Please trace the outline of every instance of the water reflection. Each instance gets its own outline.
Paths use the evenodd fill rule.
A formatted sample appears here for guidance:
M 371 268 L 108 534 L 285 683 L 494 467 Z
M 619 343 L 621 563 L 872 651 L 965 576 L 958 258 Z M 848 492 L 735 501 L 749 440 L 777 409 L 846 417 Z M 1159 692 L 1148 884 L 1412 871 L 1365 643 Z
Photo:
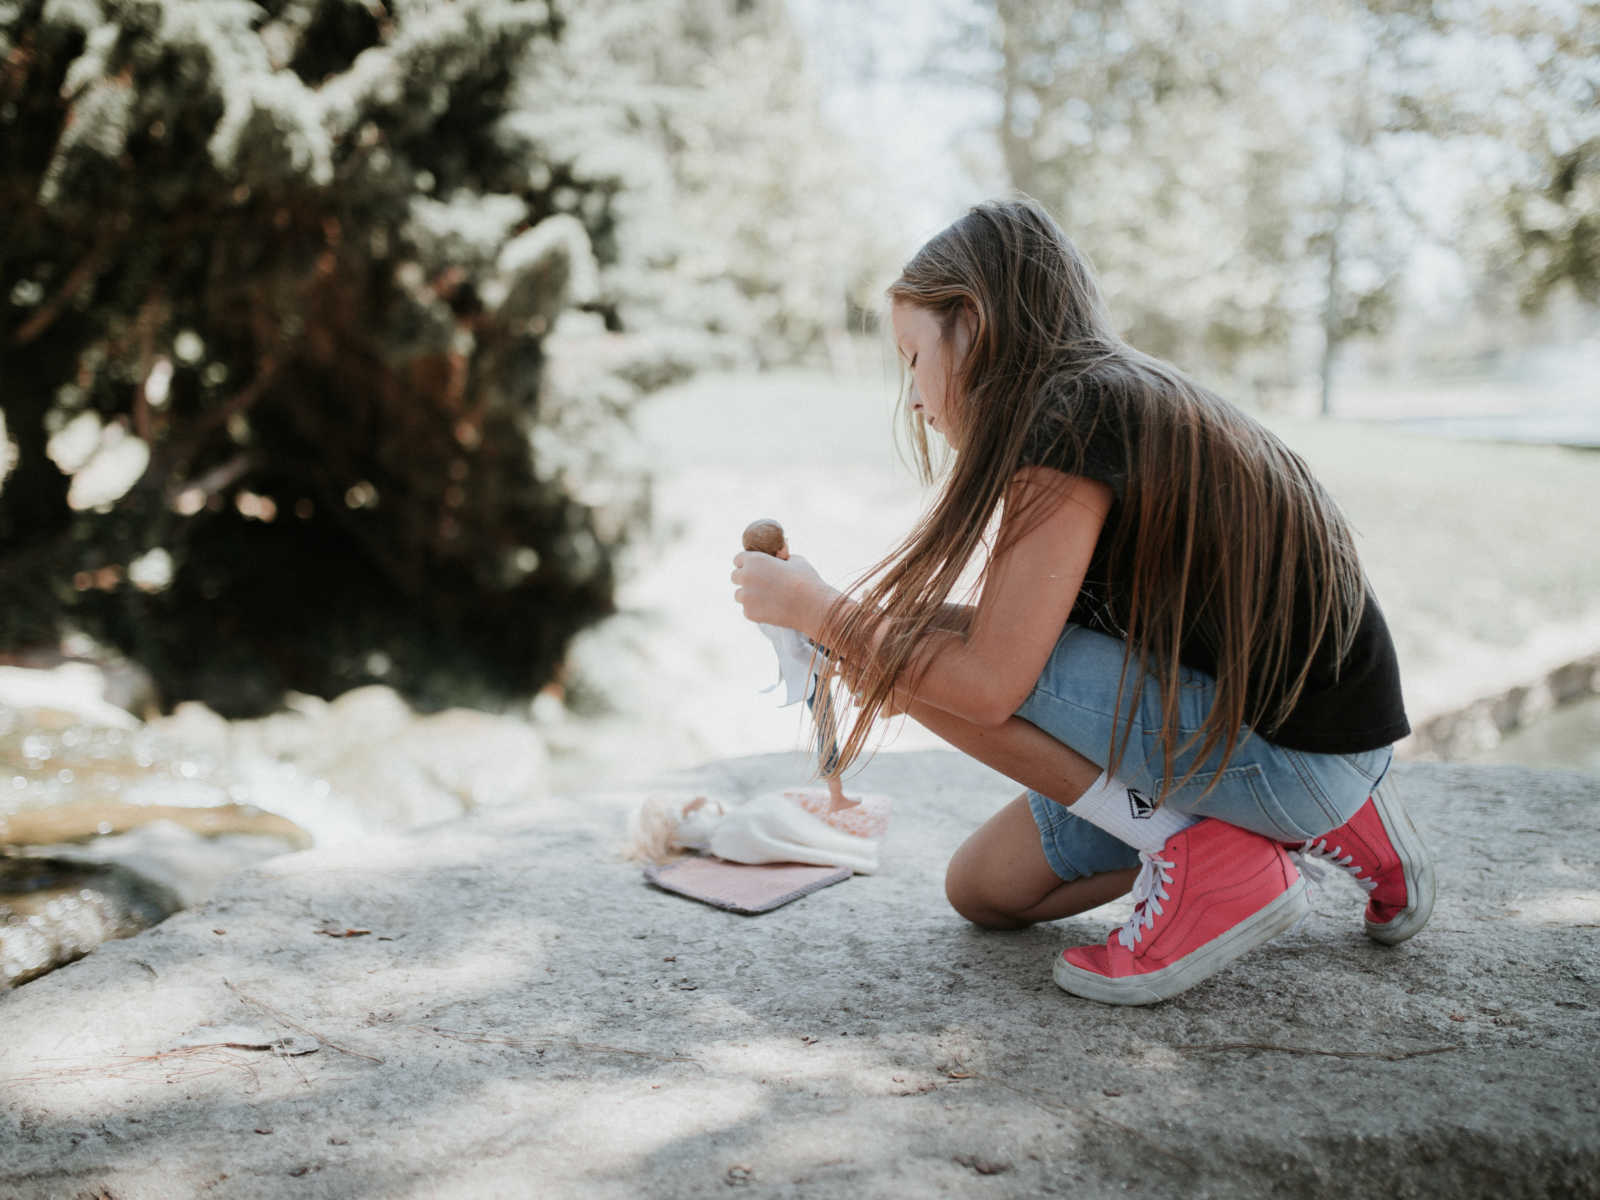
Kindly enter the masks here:
M 201 705 L 185 704 L 146 725 L 98 700 L 74 713 L 44 704 L 0 703 L 0 862 L 13 868 L 0 883 L 0 955 L 37 973 L 43 953 L 56 965 L 84 952 L 83 909 L 48 904 L 55 888 L 87 889 L 106 899 L 113 915 L 95 926 L 121 937 L 147 912 L 126 873 L 175 893 L 182 907 L 200 903 L 221 879 L 263 858 L 306 846 L 356 843 L 379 833 L 447 820 L 481 807 L 536 800 L 547 794 L 551 766 L 543 737 L 524 720 L 461 709 L 419 716 L 389 687 L 355 688 L 332 702 L 293 693 L 284 711 L 257 720 L 228 722 Z M 28 929 L 52 931 L 53 940 L 16 949 Z
M 1557 708 L 1521 729 L 1508 734 L 1498 745 L 1474 757 L 1474 761 L 1581 770 L 1600 776 L 1600 695 Z
M 82 955 L 106 939 L 128 936 L 203 898 L 222 876 L 260 859 L 312 844 L 310 835 L 293 821 L 244 802 L 248 794 L 220 763 L 150 734 L 72 722 L 70 715 L 52 711 L 0 708 L 0 767 L 10 782 L 0 789 L 0 989 L 26 981 Z

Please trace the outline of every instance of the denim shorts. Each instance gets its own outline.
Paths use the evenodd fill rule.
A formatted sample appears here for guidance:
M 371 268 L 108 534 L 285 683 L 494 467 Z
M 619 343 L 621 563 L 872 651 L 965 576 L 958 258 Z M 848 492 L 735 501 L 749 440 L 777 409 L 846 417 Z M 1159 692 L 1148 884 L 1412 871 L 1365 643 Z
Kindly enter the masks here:
M 1307 752 L 1278 746 L 1245 728 L 1215 788 L 1201 796 L 1216 777 L 1221 748 L 1211 751 L 1187 783 L 1168 792 L 1163 804 L 1197 817 L 1213 817 L 1281 841 L 1297 842 L 1322 835 L 1353 817 L 1386 772 L 1392 757 L 1392 746 L 1345 755 Z M 1125 642 L 1073 624 L 1067 624 L 1033 690 L 1016 714 L 1103 768 L 1108 760 L 1113 728 L 1120 727 L 1116 704 Z M 1068 807 L 1037 792 L 1029 792 L 1029 803 L 1049 865 L 1063 881 L 1139 864 L 1137 851 L 1073 814 Z M 1122 713 L 1134 712 L 1134 723 L 1117 772 L 1118 780 L 1153 797 L 1164 783 L 1159 736 L 1162 716 L 1158 682 L 1150 677 L 1136 707 L 1124 696 Z M 1204 672 L 1181 668 L 1178 729 L 1180 743 L 1201 727 L 1214 702 L 1215 681 Z M 1195 758 L 1197 747 L 1175 757 L 1172 779 L 1181 779 Z M 1133 690 L 1137 665 L 1130 670 L 1128 692 Z

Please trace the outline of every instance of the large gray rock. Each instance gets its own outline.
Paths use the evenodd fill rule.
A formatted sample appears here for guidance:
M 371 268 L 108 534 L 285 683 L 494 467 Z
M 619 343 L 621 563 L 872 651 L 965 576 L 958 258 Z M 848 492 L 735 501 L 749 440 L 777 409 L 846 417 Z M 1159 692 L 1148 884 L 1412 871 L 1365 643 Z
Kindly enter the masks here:
M 941 896 L 943 863 L 965 834 L 1015 790 L 1001 778 L 952 754 L 879 755 L 859 782 L 897 798 L 881 874 L 853 879 L 762 917 L 739 917 L 648 888 L 618 850 L 635 791 L 495 809 L 411 833 L 276 858 L 225 884 L 211 901 L 0 998 L 0 1196 L 483 1196 L 488 1195 L 701 1196 L 735 1184 L 772 1196 L 1131 1194 L 1165 1196 L 1576 1196 L 1600 1194 L 1600 1076 L 1593 1064 L 1600 985 L 1600 806 L 1593 777 L 1498 768 L 1396 767 L 1442 870 L 1433 925 L 1400 948 L 1375 946 L 1360 931 L 1361 893 L 1345 879 L 1329 883 L 1309 923 L 1176 999 L 1148 1009 L 1110 1009 L 1063 995 L 1049 980 L 1049 958 L 1062 945 L 1101 938 L 1127 904 L 1019 934 L 984 934 L 955 918 Z M 713 765 L 668 782 L 735 797 L 805 779 L 799 758 L 772 756 Z

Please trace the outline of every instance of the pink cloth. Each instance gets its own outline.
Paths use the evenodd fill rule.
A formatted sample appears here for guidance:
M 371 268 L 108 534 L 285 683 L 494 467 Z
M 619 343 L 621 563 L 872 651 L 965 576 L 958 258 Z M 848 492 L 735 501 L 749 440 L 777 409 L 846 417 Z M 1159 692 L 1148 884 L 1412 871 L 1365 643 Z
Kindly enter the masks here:
M 818 817 L 837 830 L 854 836 L 876 840 L 886 834 L 891 812 L 891 802 L 889 796 L 878 794 L 867 794 L 847 797 L 859 802 L 853 806 L 829 813 L 830 798 L 826 788 L 788 789 L 783 794 L 806 811 Z

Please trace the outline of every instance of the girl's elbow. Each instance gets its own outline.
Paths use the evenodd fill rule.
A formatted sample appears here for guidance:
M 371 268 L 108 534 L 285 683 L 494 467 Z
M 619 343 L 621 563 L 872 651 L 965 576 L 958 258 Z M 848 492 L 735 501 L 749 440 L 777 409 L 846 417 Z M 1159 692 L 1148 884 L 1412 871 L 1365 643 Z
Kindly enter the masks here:
M 1005 724 L 1015 714 L 1025 700 L 1028 694 L 1014 695 L 1011 690 L 990 692 L 978 698 L 969 717 L 973 723 L 983 728 L 996 729 Z
M 982 729 L 989 730 L 995 730 L 1003 726 L 1012 714 L 998 707 L 987 707 L 972 715 L 973 724 Z

